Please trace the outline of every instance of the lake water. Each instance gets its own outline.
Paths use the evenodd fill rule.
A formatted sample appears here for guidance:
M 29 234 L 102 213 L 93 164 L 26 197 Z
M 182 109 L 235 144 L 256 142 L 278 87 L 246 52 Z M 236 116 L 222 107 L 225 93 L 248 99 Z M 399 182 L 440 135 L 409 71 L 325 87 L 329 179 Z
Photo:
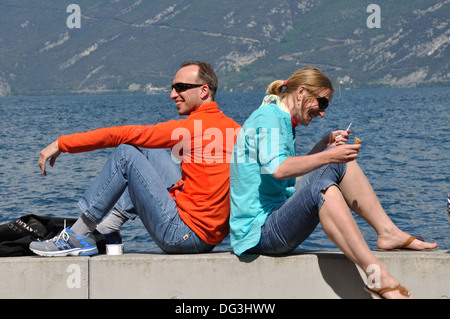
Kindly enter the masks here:
M 446 210 L 447 196 L 450 192 L 450 87 L 430 88 L 346 90 L 336 92 L 334 98 L 323 119 L 316 119 L 307 127 L 298 126 L 297 131 L 297 154 L 306 154 L 320 138 L 332 130 L 345 129 L 353 119 L 352 135 L 365 139 L 357 161 L 365 172 L 388 215 L 401 229 L 430 241 L 436 241 L 441 249 L 450 249 L 450 227 L 447 221 Z M 178 117 L 174 103 L 167 94 L 159 95 L 45 96 L 0 98 L 0 223 L 4 223 L 26 214 L 77 218 L 80 214 L 77 204 L 78 199 L 98 173 L 110 153 L 110 149 L 78 154 L 61 154 L 54 168 L 48 168 L 48 177 L 41 176 L 37 163 L 39 151 L 61 135 L 90 130 L 102 127 L 129 124 L 152 124 Z M 264 92 L 248 93 L 219 93 L 216 99 L 224 113 L 242 124 L 252 111 L 260 105 Z M 161 251 L 150 238 L 138 218 L 126 224 L 122 231 L 126 252 Z M 333 243 L 328 240 L 320 226 L 299 249 L 336 249 Z M 356 216 L 357 222 L 371 249 L 376 249 L 376 233 L 362 219 Z M 215 251 L 231 250 L 227 237 Z

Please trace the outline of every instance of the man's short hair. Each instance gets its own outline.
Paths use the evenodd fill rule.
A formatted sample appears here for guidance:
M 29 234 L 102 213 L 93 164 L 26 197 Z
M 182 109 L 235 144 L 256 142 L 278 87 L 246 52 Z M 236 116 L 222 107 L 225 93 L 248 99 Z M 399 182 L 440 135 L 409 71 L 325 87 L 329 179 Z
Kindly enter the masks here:
M 195 61 L 186 61 L 181 64 L 181 67 L 184 67 L 192 65 L 196 65 L 199 67 L 199 71 L 198 76 L 199 80 L 203 81 L 209 86 L 211 100 L 214 101 L 218 86 L 218 80 L 216 75 L 212 67 L 209 63 L 205 62 Z

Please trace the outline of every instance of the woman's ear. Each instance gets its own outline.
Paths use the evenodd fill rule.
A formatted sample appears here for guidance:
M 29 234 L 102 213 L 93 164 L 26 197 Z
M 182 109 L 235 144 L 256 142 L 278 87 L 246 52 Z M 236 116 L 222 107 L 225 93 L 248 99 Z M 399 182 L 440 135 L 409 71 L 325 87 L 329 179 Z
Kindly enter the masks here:
M 296 92 L 296 97 L 298 102 L 297 103 L 303 100 L 303 96 L 304 96 L 306 90 L 307 90 L 306 86 L 303 85 L 299 87 Z

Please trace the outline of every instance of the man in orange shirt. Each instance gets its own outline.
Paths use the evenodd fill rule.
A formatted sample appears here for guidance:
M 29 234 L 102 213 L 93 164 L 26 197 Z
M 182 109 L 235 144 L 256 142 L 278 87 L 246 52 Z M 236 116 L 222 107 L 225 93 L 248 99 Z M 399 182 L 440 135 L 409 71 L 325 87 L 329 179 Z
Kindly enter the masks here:
M 196 253 L 209 252 L 229 234 L 229 160 L 240 126 L 222 113 L 214 100 L 217 89 L 217 78 L 211 66 L 204 62 L 185 62 L 174 77 L 170 98 L 175 100 L 179 115 L 189 115 L 185 118 L 146 126 L 134 125 L 106 128 L 61 137 L 41 151 L 39 161 L 40 169 L 45 176 L 47 160 L 53 166 L 57 157 L 63 152 L 75 153 L 110 147 L 116 147 L 100 173 L 79 201 L 83 213 L 73 226 L 66 228 L 56 237 L 47 241 L 30 243 L 30 249 L 37 254 L 44 256 L 91 255 L 98 253 L 93 234 L 95 229 L 109 238 L 114 238 L 125 221 L 138 215 L 152 238 L 162 250 L 168 253 Z M 181 175 L 179 167 L 164 148 L 171 148 L 173 157 L 181 160 Z

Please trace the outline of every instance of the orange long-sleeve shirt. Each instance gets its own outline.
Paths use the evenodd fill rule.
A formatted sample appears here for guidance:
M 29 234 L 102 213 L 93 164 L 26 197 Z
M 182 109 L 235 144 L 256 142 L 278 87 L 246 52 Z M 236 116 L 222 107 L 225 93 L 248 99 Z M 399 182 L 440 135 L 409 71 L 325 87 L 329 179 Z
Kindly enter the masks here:
M 179 214 L 183 221 L 203 240 L 212 245 L 218 245 L 229 234 L 229 163 L 234 144 L 240 127 L 234 120 L 224 115 L 214 101 L 203 105 L 184 119 L 170 121 L 147 126 L 133 125 L 106 128 L 59 137 L 58 141 L 59 149 L 63 152 L 75 153 L 110 147 L 114 147 L 125 143 L 144 148 L 172 148 L 172 154 L 182 160 L 181 164 L 182 176 L 181 180 L 170 190 L 170 194 L 177 204 Z

